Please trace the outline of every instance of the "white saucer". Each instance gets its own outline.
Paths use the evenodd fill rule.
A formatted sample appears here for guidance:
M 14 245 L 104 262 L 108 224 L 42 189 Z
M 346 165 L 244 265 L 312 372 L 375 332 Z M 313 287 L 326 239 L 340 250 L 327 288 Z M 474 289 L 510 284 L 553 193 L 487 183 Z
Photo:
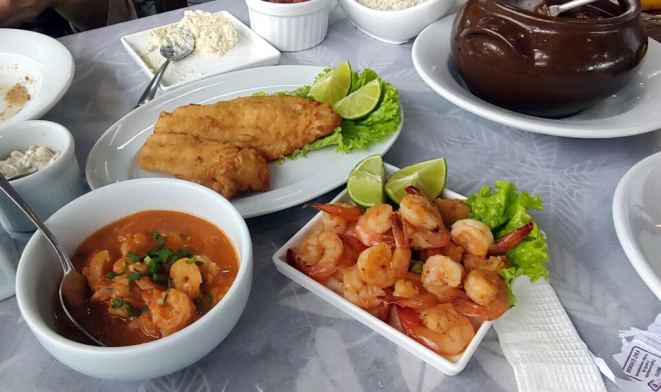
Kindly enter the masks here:
M 73 78 L 74 72 L 74 63 L 73 58 L 69 51 L 58 41 L 45 35 L 33 32 L 15 29 L 0 29 L 0 112 L 10 105 L 4 100 L 4 92 L 14 85 L 19 84 L 25 86 L 30 97 L 29 101 L 17 112 L 9 116 L 0 115 L 0 128 L 16 122 L 40 118 L 58 102 L 67 90 Z
M 661 296 L 661 206 L 659 202 L 661 193 L 661 153 L 656 153 L 633 166 L 622 178 L 615 191 L 613 203 L 613 216 L 616 232 L 622 247 L 633 266 L 645 283 L 660 300 Z
M 473 95 L 466 87 L 451 59 L 451 47 L 452 25 L 456 15 L 450 15 L 428 26 L 418 37 L 414 43 L 412 53 L 413 64 L 421 78 L 437 93 L 455 105 L 484 118 L 518 129 L 535 133 L 578 138 L 610 138 L 637 135 L 661 129 L 661 112 L 658 107 L 661 100 L 661 44 L 651 39 L 645 59 L 637 74 L 630 83 L 617 93 L 585 111 L 573 116 L 561 119 L 546 119 L 517 113 L 491 104 Z

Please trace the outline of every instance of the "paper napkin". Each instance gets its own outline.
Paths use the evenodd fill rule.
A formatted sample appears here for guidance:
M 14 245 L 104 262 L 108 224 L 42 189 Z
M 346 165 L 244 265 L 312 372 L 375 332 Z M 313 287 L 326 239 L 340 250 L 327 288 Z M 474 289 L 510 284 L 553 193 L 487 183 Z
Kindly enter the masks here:
M 513 368 L 520 392 L 597 392 L 606 391 L 600 372 L 593 360 L 592 355 L 578 334 L 550 284 L 543 278 L 532 284 L 527 276 L 521 276 L 513 283 L 513 291 L 517 298 L 516 305 L 493 323 L 504 354 Z

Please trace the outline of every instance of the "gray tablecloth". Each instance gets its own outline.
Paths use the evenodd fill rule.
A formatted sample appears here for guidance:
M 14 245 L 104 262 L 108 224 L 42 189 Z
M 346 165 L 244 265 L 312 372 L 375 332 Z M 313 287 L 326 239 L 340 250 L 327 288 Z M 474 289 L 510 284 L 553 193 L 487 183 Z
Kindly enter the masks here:
M 514 130 L 478 117 L 456 107 L 432 92 L 417 75 L 411 61 L 411 43 L 396 47 L 373 40 L 357 30 L 344 18 L 332 24 L 325 42 L 311 50 L 283 54 L 281 64 L 334 65 L 348 58 L 354 68 L 370 67 L 398 88 L 406 115 L 403 133 L 385 159 L 391 164 L 402 166 L 445 155 L 449 163 L 448 188 L 467 195 L 499 179 L 513 181 L 521 188 L 544 197 L 545 210 L 534 215 L 549 236 L 552 285 L 590 351 L 617 367 L 611 356 L 621 348 L 616 331 L 633 326 L 645 327 L 661 310 L 661 306 L 630 265 L 617 240 L 612 221 L 611 206 L 614 189 L 624 173 L 639 160 L 661 149 L 661 132 L 616 140 L 577 140 L 538 135 Z M 41 347 L 22 319 L 14 297 L 0 303 L 0 390 L 5 391 L 229 391 L 455 391 L 459 390 L 516 391 L 514 375 L 503 355 L 495 333 L 491 330 L 461 375 L 447 377 L 276 272 L 271 255 L 315 213 L 297 207 L 247 221 L 253 237 L 255 264 L 253 289 L 246 309 L 236 328 L 218 348 L 193 366 L 164 378 L 134 383 L 121 383 L 93 379 L 66 368 Z M 74 134 L 79 162 L 84 167 L 88 153 L 100 134 L 132 108 L 149 80 L 120 45 L 120 36 L 176 21 L 182 14 L 178 11 L 62 38 L 61 42 L 75 55 L 76 75 L 68 93 L 45 118 L 63 124 Z M 247 8 L 241 0 L 207 3 L 199 8 L 228 11 L 248 24 Z M 338 190 L 317 199 L 321 202 L 330 200 Z M 15 236 L 19 246 L 27 237 Z M 608 389 L 618 389 L 607 380 Z

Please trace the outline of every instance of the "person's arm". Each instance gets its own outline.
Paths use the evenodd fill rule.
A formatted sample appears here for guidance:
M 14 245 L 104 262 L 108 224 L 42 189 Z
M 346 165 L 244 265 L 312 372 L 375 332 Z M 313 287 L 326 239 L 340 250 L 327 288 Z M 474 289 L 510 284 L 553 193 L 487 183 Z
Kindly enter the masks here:
M 64 17 L 74 26 L 80 30 L 89 30 L 107 25 L 108 15 L 109 0 L 50 0 L 52 3 L 51 7 Z
M 0 0 L 0 27 L 14 27 L 26 22 L 34 20 L 40 14 L 49 7 L 54 9 L 79 29 L 84 30 L 105 26 L 107 24 L 109 0 Z

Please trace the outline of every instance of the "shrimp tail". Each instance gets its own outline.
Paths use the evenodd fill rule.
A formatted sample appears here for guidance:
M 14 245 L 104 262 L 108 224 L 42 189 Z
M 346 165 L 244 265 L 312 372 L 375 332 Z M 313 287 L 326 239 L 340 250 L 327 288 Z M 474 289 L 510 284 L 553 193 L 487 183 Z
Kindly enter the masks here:
M 423 192 L 421 190 L 414 186 L 407 186 L 405 189 L 405 190 L 408 194 L 421 196 L 425 196 Z
M 368 248 L 368 247 L 363 244 L 359 239 L 354 236 L 345 234 L 338 234 L 338 235 L 343 242 L 345 244 L 355 251 L 359 254 L 361 253 Z
M 456 290 L 449 296 L 449 301 L 453 306 L 456 311 L 467 316 L 476 318 L 480 318 L 485 313 L 485 309 L 481 306 L 473 302 L 464 291 Z
M 511 249 L 517 245 L 525 238 L 530 234 L 534 227 L 534 223 L 531 221 L 517 229 L 511 232 L 500 237 L 489 247 L 488 254 L 493 255 L 500 255 L 504 254 Z
M 428 293 L 424 293 L 414 297 L 408 298 L 395 296 L 391 293 L 387 293 L 383 299 L 384 303 L 392 304 L 408 308 L 421 310 L 422 309 L 427 309 L 439 303 L 435 295 Z
M 396 314 L 403 332 L 408 336 L 436 352 L 441 352 L 440 346 L 429 336 L 425 328 L 421 323 L 418 314 L 413 310 L 409 308 L 396 306 Z
M 361 217 L 363 213 L 361 209 L 355 206 L 343 206 L 332 204 L 328 204 L 315 203 L 311 204 L 307 204 L 303 205 L 303 208 L 312 207 L 332 215 L 338 216 L 349 221 L 357 221 Z
M 368 312 L 379 319 L 384 322 L 389 318 L 390 312 L 392 306 L 390 303 L 382 302 L 382 303 L 372 308 L 365 310 Z
M 291 248 L 287 250 L 286 256 L 286 260 L 288 264 L 307 275 L 310 275 L 311 270 L 298 256 L 294 250 Z
M 394 212 L 391 217 L 392 225 L 392 230 L 395 242 L 396 248 L 405 249 L 409 249 L 409 241 L 408 236 L 404 227 L 403 220 L 399 212 Z

